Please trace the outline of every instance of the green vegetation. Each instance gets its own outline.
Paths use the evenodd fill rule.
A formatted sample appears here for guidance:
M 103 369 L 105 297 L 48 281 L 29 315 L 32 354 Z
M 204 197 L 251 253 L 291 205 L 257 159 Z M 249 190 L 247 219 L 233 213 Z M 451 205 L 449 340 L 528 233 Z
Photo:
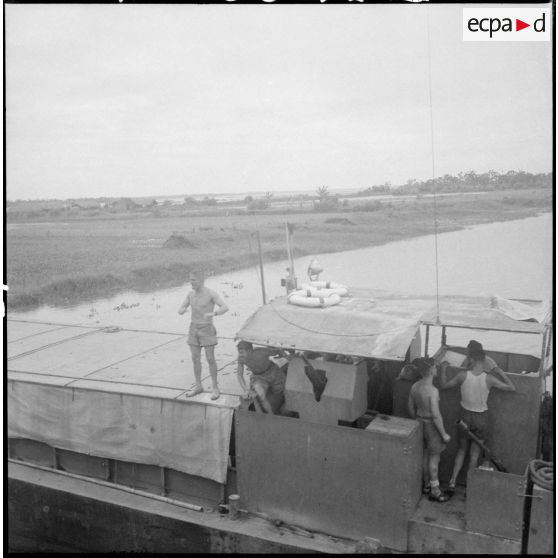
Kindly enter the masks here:
M 185 284 L 190 269 L 201 267 L 211 274 L 244 268 L 255 263 L 257 250 L 253 232 L 259 229 L 265 261 L 286 259 L 285 222 L 294 223 L 295 257 L 381 244 L 433 232 L 433 198 L 412 197 L 401 199 L 394 198 L 384 203 L 374 200 L 350 206 L 338 205 L 333 213 L 323 214 L 310 209 L 297 211 L 271 205 L 266 211 L 251 214 L 244 208 L 235 212 L 219 207 L 189 210 L 161 207 L 159 217 L 149 213 L 143 214 L 135 208 L 99 217 L 77 217 L 29 222 L 13 221 L 7 224 L 8 309 L 23 309 L 42 304 L 65 305 L 111 295 L 123 290 L 146 291 Z M 546 189 L 507 191 L 441 197 L 437 200 L 439 232 L 454 230 L 479 223 L 521 218 L 552 210 L 552 191 Z
M 6 217 L 9 222 L 24 221 L 44 221 L 76 219 L 128 217 L 131 212 L 137 217 L 155 217 L 220 215 L 225 210 L 227 216 L 234 215 L 254 214 L 268 211 L 295 212 L 312 210 L 318 212 L 335 212 L 340 210 L 373 211 L 380 209 L 379 205 L 365 199 L 375 196 L 421 196 L 435 193 L 442 194 L 477 193 L 504 190 L 520 190 L 551 189 L 553 184 L 552 173 L 531 174 L 520 171 L 509 171 L 501 175 L 493 171 L 477 174 L 474 170 L 454 176 L 449 174 L 422 182 L 411 179 L 405 185 L 394 186 L 389 182 L 367 188 L 358 192 L 340 195 L 330 193 L 328 186 L 319 186 L 314 194 L 276 195 L 269 191 L 260 196 L 247 195 L 242 201 L 237 199 L 219 200 L 213 195 L 184 196 L 182 203 L 173 203 L 169 199 L 159 203 L 153 198 L 87 198 L 63 200 L 6 201 Z
M 424 181 L 418 181 L 410 178 L 405 185 L 393 187 L 390 182 L 368 188 L 358 193 L 358 195 L 380 195 L 391 194 L 396 195 L 438 193 L 457 193 L 502 190 L 510 190 L 544 188 L 552 188 L 552 173 L 542 173 L 534 174 L 521 171 L 509 171 L 505 173 L 498 173 L 492 170 L 479 174 L 472 170 L 465 173 L 459 173 L 455 176 L 448 174 Z

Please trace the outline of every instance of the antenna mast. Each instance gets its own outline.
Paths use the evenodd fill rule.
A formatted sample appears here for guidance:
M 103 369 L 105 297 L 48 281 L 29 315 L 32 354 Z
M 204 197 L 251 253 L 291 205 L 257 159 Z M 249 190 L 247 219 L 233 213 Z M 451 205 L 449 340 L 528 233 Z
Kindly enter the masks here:
M 297 288 L 297 281 L 294 269 L 294 264 L 293 253 L 291 245 L 291 238 L 294 227 L 295 226 L 286 222 L 286 234 L 287 250 L 289 262 L 288 273 L 285 283 L 287 294 L 293 290 Z
M 266 293 L 265 288 L 264 271 L 262 253 L 261 243 L 260 236 L 260 232 L 258 229 L 256 232 L 258 248 L 259 261 L 261 278 L 261 284 L 263 304 L 266 305 Z
M 438 230 L 437 207 L 437 196 L 434 182 L 435 178 L 435 166 L 434 143 L 433 110 L 432 96 L 431 75 L 430 22 L 430 6 L 427 6 L 427 41 L 428 63 L 428 91 L 429 97 L 430 119 L 431 152 L 432 170 L 433 189 L 434 201 L 434 228 L 435 250 L 435 262 L 436 284 L 436 320 L 438 324 L 440 323 L 439 310 L 439 277 L 438 254 Z

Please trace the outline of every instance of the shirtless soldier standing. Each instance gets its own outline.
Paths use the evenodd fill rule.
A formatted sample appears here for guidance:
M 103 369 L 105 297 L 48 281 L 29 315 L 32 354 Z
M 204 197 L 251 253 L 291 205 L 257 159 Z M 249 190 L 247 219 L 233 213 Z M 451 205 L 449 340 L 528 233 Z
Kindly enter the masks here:
M 445 448 L 450 439 L 450 437 L 445 430 L 439 407 L 439 390 L 432 384 L 437 371 L 435 360 L 430 358 L 418 358 L 413 361 L 422 378 L 413 384 L 409 396 L 408 405 L 411 416 L 422 422 L 424 446 L 423 459 L 423 475 L 424 483 L 423 493 L 428 494 L 430 500 L 441 502 L 447 501 L 448 497 L 441 492 L 438 477 L 438 467 L 441 453 Z
M 204 286 L 204 275 L 199 271 L 190 273 L 190 280 L 193 290 L 189 292 L 185 300 L 178 310 L 179 315 L 184 314 L 190 305 L 192 309 L 192 317 L 187 341 L 190 347 L 192 358 L 196 385 L 185 396 L 191 397 L 203 391 L 201 380 L 201 348 L 204 347 L 212 382 L 212 392 L 211 399 L 217 399 L 220 395 L 217 379 L 217 366 L 214 354 L 214 349 L 217 344 L 216 330 L 213 324 L 213 317 L 224 314 L 228 311 L 228 307 L 217 293 Z M 216 304 L 218 309 L 214 310 Z

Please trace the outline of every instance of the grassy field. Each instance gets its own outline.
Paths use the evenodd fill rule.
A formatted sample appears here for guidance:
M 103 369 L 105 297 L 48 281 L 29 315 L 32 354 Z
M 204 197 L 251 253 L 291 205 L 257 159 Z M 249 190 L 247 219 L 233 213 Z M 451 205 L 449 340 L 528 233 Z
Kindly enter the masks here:
M 432 198 L 414 198 L 409 200 L 370 204 L 367 211 L 357 211 L 353 208 L 328 213 L 308 212 L 281 213 L 273 210 L 253 215 L 229 215 L 224 209 L 205 216 L 184 212 L 179 216 L 156 217 L 125 213 L 108 218 L 70 219 L 47 222 L 19 222 L 7 224 L 7 245 L 8 303 L 10 309 L 24 309 L 46 303 L 56 305 L 77 303 L 126 290 L 146 291 L 183 284 L 187 280 L 189 270 L 200 267 L 211 274 L 244 268 L 255 264 L 257 247 L 254 231 L 260 230 L 264 262 L 286 258 L 285 222 L 295 223 L 295 256 L 353 249 L 433 233 L 434 223 Z M 437 202 L 439 231 L 444 232 L 475 224 L 528 217 L 552 209 L 552 191 L 545 189 L 506 191 L 441 198 Z M 183 246 L 173 248 L 165 247 L 165 242 L 173 235 L 183 236 Z

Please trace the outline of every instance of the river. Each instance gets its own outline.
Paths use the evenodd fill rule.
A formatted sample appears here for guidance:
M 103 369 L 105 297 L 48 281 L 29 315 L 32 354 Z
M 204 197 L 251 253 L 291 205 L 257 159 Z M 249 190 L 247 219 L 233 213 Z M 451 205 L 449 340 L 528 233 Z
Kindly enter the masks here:
M 550 299 L 552 295 L 553 233 L 551 212 L 536 217 L 474 226 L 468 229 L 440 234 L 438 239 L 439 294 L 494 295 L 511 298 Z M 321 278 L 356 287 L 365 287 L 417 294 L 434 295 L 436 291 L 435 241 L 433 234 L 408 240 L 393 242 L 380 246 L 334 253 L 315 255 L 324 269 Z M 185 286 L 148 293 L 125 292 L 113 297 L 66 308 L 44 306 L 29 312 L 10 312 L 9 317 L 14 319 L 95 326 L 119 326 L 124 328 L 176 332 L 185 332 L 189 319 L 188 315 L 178 316 L 177 311 L 190 286 Z M 258 270 L 251 268 L 208 278 L 205 285 L 221 293 L 231 312 L 215 319 L 220 337 L 233 338 L 246 318 L 261 304 L 262 298 Z M 268 299 L 285 293 L 279 282 L 285 276 L 286 260 L 264 264 L 265 283 Z M 311 257 L 295 259 L 295 271 L 302 280 Z M 539 355 L 539 348 L 528 348 L 530 352 Z

